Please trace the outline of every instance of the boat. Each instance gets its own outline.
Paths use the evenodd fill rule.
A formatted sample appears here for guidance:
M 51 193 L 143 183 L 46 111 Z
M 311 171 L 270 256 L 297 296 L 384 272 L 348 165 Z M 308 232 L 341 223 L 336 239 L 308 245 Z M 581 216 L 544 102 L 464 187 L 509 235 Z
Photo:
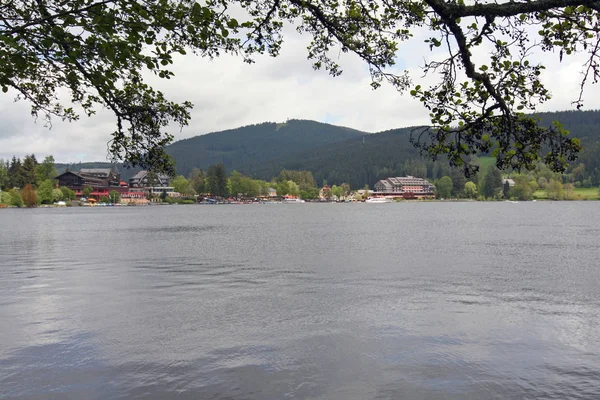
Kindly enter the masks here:
M 364 201 L 366 202 L 364 203 L 391 203 L 392 201 L 391 199 L 384 197 L 370 197 Z
M 296 203 L 305 203 L 305 200 L 297 198 L 284 198 L 283 200 L 282 198 L 282 203 L 288 204 L 289 203 L 293 204 Z

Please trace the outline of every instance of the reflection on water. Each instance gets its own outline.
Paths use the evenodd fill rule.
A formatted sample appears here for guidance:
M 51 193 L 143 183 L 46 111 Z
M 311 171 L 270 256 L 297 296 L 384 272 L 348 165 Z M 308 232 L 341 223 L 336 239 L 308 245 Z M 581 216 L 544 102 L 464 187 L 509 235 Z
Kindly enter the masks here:
M 600 214 L 595 203 L 435 203 L 314 205 L 173 206 L 140 208 L 3 210 L 0 216 L 0 398 L 39 399 L 173 398 L 194 399 L 413 399 L 600 398 L 600 272 L 598 268 Z

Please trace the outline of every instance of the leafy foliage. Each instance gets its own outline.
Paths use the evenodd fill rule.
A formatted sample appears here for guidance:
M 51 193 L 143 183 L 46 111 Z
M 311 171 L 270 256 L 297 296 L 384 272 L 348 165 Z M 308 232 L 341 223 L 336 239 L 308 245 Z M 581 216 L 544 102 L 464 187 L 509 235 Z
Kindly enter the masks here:
M 448 176 L 443 176 L 443 177 L 436 181 L 436 185 L 437 195 L 440 198 L 448 198 L 450 197 L 452 193 L 453 183 L 452 179 Z
M 173 179 L 171 183 L 174 188 L 175 192 L 177 192 L 185 196 L 192 196 L 196 194 L 195 190 L 192 187 L 186 178 L 183 175 L 179 175 Z
M 48 155 L 50 156 L 45 157 L 41 164 L 36 165 L 35 173 L 37 181 L 41 182 L 48 179 L 55 179 L 58 174 L 55 168 L 55 161 L 53 155 Z
M 53 187 L 52 181 L 48 179 L 42 182 L 39 186 L 37 192 L 38 199 L 41 204 L 52 204 L 54 200 L 52 191 Z M 27 203 L 25 196 L 24 197 L 25 202 Z
M 474 182 L 470 181 L 467 181 L 464 186 L 464 188 L 463 192 L 467 198 L 471 198 L 472 199 L 477 197 L 478 191 L 477 186 Z
M 52 194 L 53 202 L 57 202 L 63 200 L 63 192 L 59 189 L 52 189 Z
M 23 207 L 24 203 L 23 197 L 22 197 L 21 193 L 17 190 L 12 190 L 10 191 L 11 201 L 11 205 L 17 207 Z M 28 202 L 33 205 L 36 204 L 37 200 L 36 198 L 33 198 Z M 34 196 L 35 192 L 31 187 L 31 191 L 26 192 L 29 193 L 33 193 Z
M 413 137 L 413 144 L 433 159 L 445 154 L 450 164 L 471 175 L 478 167 L 471 162 L 471 156 L 483 152 L 493 152 L 498 167 L 533 168 L 541 157 L 554 171 L 563 171 L 581 148 L 578 140 L 570 137 L 560 124 L 544 125 L 524 112 L 533 111 L 552 96 L 542 82 L 545 66 L 535 61 L 536 52 L 555 52 L 559 61 L 570 54 L 585 53 L 588 59 L 582 70 L 581 90 L 574 103 L 582 108 L 585 83 L 600 78 L 598 55 L 600 47 L 599 7 L 596 2 L 587 0 L 537 0 L 512 2 L 429 0 L 404 1 L 318 0 L 219 0 L 202 3 L 191 0 L 169 1 L 102 0 L 40 1 L 14 0 L 2 5 L 0 29 L 0 85 L 5 93 L 10 88 L 32 105 L 32 114 L 49 118 L 52 114 L 71 121 L 79 117 L 75 109 L 59 103 L 57 93 L 60 88 L 67 88 L 72 102 L 90 116 L 98 106 L 110 108 L 118 121 L 109 149 L 111 156 L 160 172 L 175 172 L 163 149 L 173 138 L 167 131 L 170 124 L 186 125 L 190 117 L 191 102 L 174 103 L 144 82 L 144 70 L 164 79 L 172 78 L 173 55 L 190 52 L 213 58 L 224 52 L 239 54 L 249 63 L 254 55 L 262 53 L 277 57 L 282 46 L 285 22 L 293 22 L 298 31 L 312 37 L 307 53 L 315 69 L 323 68 L 336 77 L 342 72 L 334 50 L 354 53 L 365 61 L 371 73 L 374 89 L 386 80 L 401 92 L 407 91 L 430 111 L 430 124 Z M 434 58 L 423 65 L 424 75 L 435 74 L 440 78 L 429 87 L 414 85 L 407 73 L 393 68 L 402 43 L 414 39 L 414 30 L 426 28 L 429 36 L 425 41 Z M 233 17 L 234 13 L 246 20 L 240 22 Z
M 188 180 L 192 188 L 197 194 L 204 193 L 205 189 L 205 180 L 204 171 L 200 169 L 194 168 L 190 173 Z
M 121 196 L 119 192 L 115 190 L 113 190 L 109 192 L 109 196 L 108 196 L 111 203 L 116 204 L 120 202 L 121 198 Z
M 480 185 L 480 191 L 482 195 L 486 198 L 496 198 L 500 193 L 502 189 L 502 176 L 500 170 L 496 166 L 490 165 L 484 175 Z
M 62 193 L 63 194 L 62 199 L 66 201 L 75 199 L 76 195 L 75 191 L 72 190 L 64 186 L 63 185 L 60 189 Z

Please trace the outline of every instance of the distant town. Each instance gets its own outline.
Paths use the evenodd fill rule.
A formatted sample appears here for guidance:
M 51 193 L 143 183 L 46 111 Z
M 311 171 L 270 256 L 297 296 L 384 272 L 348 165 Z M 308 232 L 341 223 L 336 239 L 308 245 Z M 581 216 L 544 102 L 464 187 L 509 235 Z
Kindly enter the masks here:
M 8 161 L 0 160 L 0 208 L 17 207 L 90 206 L 141 206 L 155 204 L 224 204 L 331 202 L 355 202 L 382 203 L 411 200 L 419 201 L 436 199 L 491 200 L 521 201 L 532 200 L 598 200 L 598 189 L 593 187 L 589 178 L 576 181 L 577 177 L 582 176 L 583 164 L 568 175 L 553 174 L 541 165 L 540 170 L 528 174 L 518 173 L 503 175 L 492 163 L 491 156 L 486 159 L 487 164 L 471 182 L 457 172 L 434 179 L 411 175 L 386 177 L 377 181 L 372 187 L 353 188 L 347 183 L 329 185 L 323 178 L 319 185 L 310 170 L 281 170 L 279 175 L 267 181 L 248 177 L 235 170 L 228 174 L 223 164 L 212 164 L 205 170 L 193 168 L 187 177 L 179 175 L 173 177 L 145 170 L 139 171 L 127 179 L 123 179 L 116 165 L 108 168 L 74 168 L 71 164 L 58 173 L 52 156 L 48 156 L 40 163 L 32 153 L 21 160 L 15 157 Z
M 90 205 L 110 202 L 118 197 L 120 204 L 133 205 L 145 205 L 150 203 L 171 202 L 181 199 L 194 200 L 199 203 L 236 202 L 246 203 L 251 202 L 297 202 L 302 199 L 300 193 L 291 186 L 296 182 L 290 181 L 285 190 L 281 190 L 281 185 L 274 185 L 249 196 L 245 193 L 228 194 L 227 198 L 210 193 L 190 194 L 185 188 L 179 192 L 172 184 L 172 179 L 166 175 L 158 174 L 152 174 L 145 170 L 137 173 L 126 182 L 120 179 L 120 174 L 113 169 L 99 168 L 81 169 L 77 172 L 68 170 L 56 177 L 58 187 L 66 187 L 75 193 L 75 197 Z M 366 189 L 351 191 L 338 186 L 332 187 L 325 185 L 319 189 L 318 196 L 307 200 L 318 201 L 366 201 L 372 198 L 382 197 L 389 199 L 435 199 L 435 186 L 424 179 L 408 176 L 406 177 L 393 177 L 377 182 L 373 191 Z
M 195 168 L 187 179 L 181 175 L 173 177 L 144 170 L 138 172 L 126 181 L 121 179 L 121 175 L 116 168 L 81 168 L 77 170 L 68 168 L 58 175 L 51 155 L 39 164 L 33 154 L 22 161 L 16 158 L 9 162 L 0 163 L 1 180 L 0 205 L 4 207 L 71 206 L 96 206 L 119 205 L 140 206 L 152 204 L 175 204 L 261 203 L 344 202 L 390 202 L 396 200 L 417 200 L 432 199 L 436 197 L 436 186 L 425 179 L 411 176 L 386 178 L 377 182 L 373 190 L 367 186 L 353 191 L 348 184 L 330 186 L 326 182 L 318 188 L 310 171 L 281 171 L 280 175 L 268 182 L 249 178 L 234 170 L 228 177 L 223 164 L 212 165 L 206 172 Z

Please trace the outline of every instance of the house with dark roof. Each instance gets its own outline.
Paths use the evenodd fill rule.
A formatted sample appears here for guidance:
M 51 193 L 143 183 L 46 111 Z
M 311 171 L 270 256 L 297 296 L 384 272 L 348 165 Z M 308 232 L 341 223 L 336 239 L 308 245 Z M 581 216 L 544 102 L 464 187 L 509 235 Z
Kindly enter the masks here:
M 129 180 L 129 186 L 132 188 L 168 188 L 170 183 L 170 178 L 168 175 L 160 174 L 150 174 L 149 171 L 144 170 L 139 172 L 131 178 Z
M 66 186 L 70 188 L 73 186 L 90 186 L 95 187 L 99 186 L 114 187 L 120 187 L 120 174 L 114 170 L 109 168 L 83 168 L 78 171 L 74 171 L 68 170 L 56 178 L 61 186 Z
M 120 174 L 112 169 L 102 169 L 82 169 L 79 171 L 74 171 L 68 170 L 56 177 L 60 186 L 64 186 L 75 191 L 77 196 L 82 196 L 84 188 L 89 187 L 93 189 L 91 196 L 96 197 L 108 196 L 111 190 L 115 190 L 122 194 L 128 192 L 128 187 L 121 185 Z

